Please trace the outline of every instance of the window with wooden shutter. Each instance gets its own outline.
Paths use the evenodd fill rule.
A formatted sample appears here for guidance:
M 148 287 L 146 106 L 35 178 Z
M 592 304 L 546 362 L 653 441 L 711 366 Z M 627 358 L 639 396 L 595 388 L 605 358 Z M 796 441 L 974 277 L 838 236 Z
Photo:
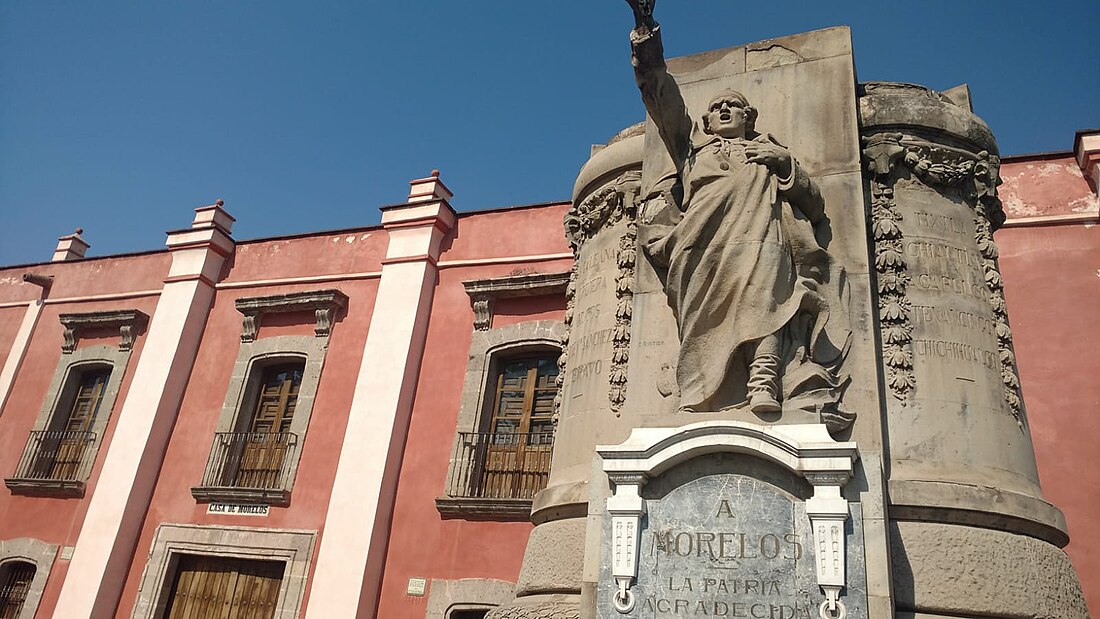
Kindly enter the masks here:
M 94 430 L 111 374 L 111 367 L 99 367 L 74 372 L 69 376 L 70 385 L 65 391 L 72 395 L 62 399 L 47 430 L 32 432 L 25 454 L 17 475 L 31 479 L 69 481 L 77 480 L 90 463 L 84 460 L 95 456 L 91 446 L 96 437 Z
M 79 374 L 77 388 L 67 415 L 57 423 L 56 428 L 61 431 L 50 440 L 53 454 L 51 468 L 48 479 L 75 479 L 81 466 L 85 451 L 92 439 L 91 430 L 99 413 L 107 383 L 111 374 L 111 367 L 87 370 Z
M 12 561 L 0 565 L 0 619 L 14 619 L 18 618 L 26 600 L 32 582 L 36 573 L 36 568 L 33 564 L 21 561 Z
M 553 440 L 553 417 L 554 401 L 557 393 L 558 353 L 536 356 L 501 360 L 496 381 L 494 404 L 488 430 L 488 440 L 484 450 L 480 491 L 482 496 L 500 498 L 529 498 L 546 486 Z
M 278 561 L 262 561 L 198 555 L 180 555 L 169 595 L 164 619 L 272 619 L 275 615 L 286 563 Z
M 242 438 L 241 445 L 240 464 L 236 471 L 233 486 L 255 488 L 276 488 L 282 483 L 281 474 L 288 447 L 292 442 L 289 431 L 293 417 L 304 371 L 304 361 L 265 367 L 261 378 L 256 403 L 248 422 L 247 431 Z

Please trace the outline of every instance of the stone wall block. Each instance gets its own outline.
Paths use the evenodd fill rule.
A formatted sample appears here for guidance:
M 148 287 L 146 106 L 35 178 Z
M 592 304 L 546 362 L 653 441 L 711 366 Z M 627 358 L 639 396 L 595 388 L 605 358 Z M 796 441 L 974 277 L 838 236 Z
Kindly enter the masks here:
M 544 523 L 533 530 L 529 538 L 516 591 L 517 597 L 539 593 L 574 593 L 579 591 L 585 550 L 585 518 L 572 518 Z

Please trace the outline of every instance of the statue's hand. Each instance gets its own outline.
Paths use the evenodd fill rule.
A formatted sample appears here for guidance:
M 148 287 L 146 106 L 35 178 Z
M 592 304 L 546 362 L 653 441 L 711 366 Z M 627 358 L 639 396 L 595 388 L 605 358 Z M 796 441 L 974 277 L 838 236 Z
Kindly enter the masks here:
M 789 178 L 792 168 L 792 158 L 788 150 L 776 144 L 769 142 L 751 142 L 744 148 L 747 162 L 763 165 L 781 178 Z
M 657 24 L 654 20 L 652 15 L 654 6 L 656 0 L 626 0 L 631 7 L 635 17 L 635 28 L 650 31 L 656 28 Z

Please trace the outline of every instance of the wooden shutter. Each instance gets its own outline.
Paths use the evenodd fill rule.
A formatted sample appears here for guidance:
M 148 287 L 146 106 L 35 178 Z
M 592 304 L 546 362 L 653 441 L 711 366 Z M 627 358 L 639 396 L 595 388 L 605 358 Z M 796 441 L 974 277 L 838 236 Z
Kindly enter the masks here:
M 289 431 L 302 379 L 304 363 L 295 363 L 269 367 L 265 369 L 261 381 L 260 391 L 249 427 L 249 433 L 280 433 Z
M 549 468 L 553 436 L 553 404 L 557 391 L 556 379 L 559 372 L 556 355 L 552 355 L 504 361 L 497 379 L 495 404 L 489 429 L 490 435 L 482 469 L 481 496 L 493 498 L 529 498 L 544 487 Z
M 64 432 L 54 440 L 57 445 L 51 446 L 56 454 L 48 478 L 65 480 L 76 479 L 90 438 L 83 433 L 90 432 L 96 419 L 111 372 L 111 368 L 102 368 L 83 372 L 71 407 L 60 429 Z
M 19 617 L 32 581 L 36 573 L 36 567 L 32 564 L 26 562 L 17 561 L 7 563 L 0 567 L 0 619 L 15 619 Z
M 81 373 L 80 385 L 63 429 L 67 431 L 80 432 L 89 431 L 93 425 L 102 401 L 102 397 L 111 373 L 110 367 Z
M 237 558 L 182 555 L 179 560 L 168 604 L 167 619 L 270 619 L 274 617 L 285 566 L 284 562 L 246 560 Z
M 255 408 L 249 423 L 234 487 L 273 488 L 280 486 L 282 468 L 286 454 L 288 433 L 290 429 L 303 375 L 304 361 L 268 367 L 264 370 Z

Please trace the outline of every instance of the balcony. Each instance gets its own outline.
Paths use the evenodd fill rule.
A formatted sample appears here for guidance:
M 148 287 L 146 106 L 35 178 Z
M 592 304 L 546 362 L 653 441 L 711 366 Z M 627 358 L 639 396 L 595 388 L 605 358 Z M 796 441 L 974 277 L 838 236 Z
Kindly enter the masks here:
M 295 461 L 294 452 L 297 446 L 297 436 L 292 433 L 219 432 L 215 434 L 207 465 L 200 485 L 192 488 L 192 495 L 199 502 L 258 503 L 284 506 L 289 504 L 291 463 Z
M 493 519 L 526 520 L 530 514 L 532 497 L 546 487 L 549 475 L 554 436 L 552 432 L 532 433 L 477 433 L 461 432 L 448 475 L 447 496 L 436 499 L 437 508 L 444 517 L 457 517 L 475 519 Z
M 96 438 L 95 433 L 86 431 L 32 431 L 29 437 L 15 474 L 4 481 L 13 494 L 66 497 L 82 497 L 84 492 L 85 483 L 97 450 L 91 448 Z

